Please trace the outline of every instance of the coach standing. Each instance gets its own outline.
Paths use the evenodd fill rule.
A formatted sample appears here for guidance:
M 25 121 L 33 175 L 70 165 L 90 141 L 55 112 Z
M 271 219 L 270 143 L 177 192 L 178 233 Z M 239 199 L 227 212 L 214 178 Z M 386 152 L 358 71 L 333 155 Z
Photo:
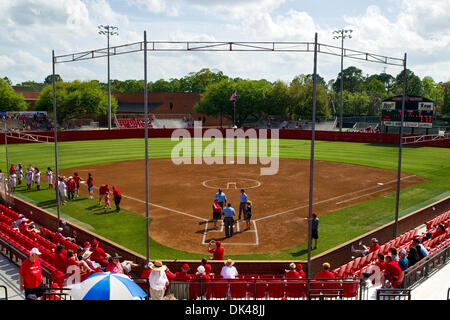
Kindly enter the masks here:
M 122 197 L 122 195 L 120 191 L 114 186 L 112 188 L 113 192 L 114 200 L 116 208 L 116 212 L 119 212 L 120 210 L 120 204 Z
M 41 260 L 38 256 L 41 254 L 37 248 L 31 249 L 29 258 L 23 261 L 19 270 L 19 277 L 20 291 L 24 291 L 25 297 L 28 300 L 35 300 L 43 295 L 47 288 L 44 286 L 42 277 Z
M 218 202 L 222 209 L 223 209 L 227 202 L 227 199 L 225 193 L 223 193 L 222 189 L 219 188 L 217 193 L 215 195 L 215 199 L 218 199 Z
M 227 238 L 233 236 L 234 231 L 233 228 L 235 212 L 234 208 L 231 207 L 231 203 L 228 203 L 226 208 L 223 209 L 224 222 L 225 230 L 225 235 Z
M 238 220 L 241 220 L 241 215 L 243 212 L 243 217 L 245 221 L 246 219 L 246 207 L 248 199 L 248 198 L 247 194 L 246 194 L 244 189 L 241 189 L 240 199 L 239 214 Z

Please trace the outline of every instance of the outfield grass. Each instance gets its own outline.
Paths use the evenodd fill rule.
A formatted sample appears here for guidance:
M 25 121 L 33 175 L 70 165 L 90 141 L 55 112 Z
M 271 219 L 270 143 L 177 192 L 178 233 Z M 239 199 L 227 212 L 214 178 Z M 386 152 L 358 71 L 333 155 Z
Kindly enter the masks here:
M 400 217 L 406 214 L 449 195 L 450 167 L 450 149 L 426 147 L 403 147 L 402 172 L 418 175 L 428 179 L 424 183 L 402 190 L 400 200 Z M 146 255 L 145 224 L 145 217 L 125 210 L 118 214 L 106 211 L 97 205 L 97 201 L 82 196 L 61 209 L 61 217 L 141 254 Z M 313 254 L 325 251 L 393 220 L 395 212 L 395 193 L 321 216 L 320 222 L 320 233 L 319 248 Z M 144 139 L 119 139 L 115 140 L 83 141 L 58 143 L 58 165 L 60 170 L 101 163 L 144 159 Z M 315 141 L 315 160 L 342 162 L 391 170 L 393 179 L 396 179 L 398 159 L 398 146 L 339 142 Z M 49 165 L 54 171 L 54 144 L 18 144 L 8 146 L 8 156 L 10 164 L 21 162 L 25 166 L 32 164 L 44 172 Z M 307 242 L 290 249 L 266 254 L 232 256 L 236 259 L 261 260 L 306 260 Z M 280 158 L 309 159 L 310 151 L 310 140 L 279 140 L 279 154 Z M 55 213 L 54 193 L 47 190 L 29 192 L 20 186 L 17 191 L 18 196 Z M 188 253 L 172 249 L 150 240 L 150 258 L 171 259 L 200 259 L 202 255 Z M 167 138 L 151 138 L 149 142 L 149 158 L 170 158 L 172 148 L 177 143 Z M 0 168 L 5 171 L 6 157 L 0 160 Z M 5 152 L 3 144 L 0 148 L 4 156 Z M 41 180 L 46 182 L 45 175 Z M 45 183 L 41 186 L 46 189 Z M 204 142 L 204 146 L 210 142 Z

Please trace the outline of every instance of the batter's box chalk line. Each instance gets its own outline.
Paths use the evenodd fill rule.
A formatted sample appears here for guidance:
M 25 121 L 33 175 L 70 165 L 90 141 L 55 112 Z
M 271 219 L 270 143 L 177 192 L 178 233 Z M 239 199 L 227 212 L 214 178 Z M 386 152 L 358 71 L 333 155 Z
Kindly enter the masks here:
M 222 245 L 243 245 L 258 246 L 259 244 L 259 239 L 257 227 L 255 221 L 250 221 L 253 225 L 253 229 L 240 231 L 240 223 L 246 221 L 240 221 L 236 223 L 237 227 L 236 232 L 239 233 L 254 233 L 255 235 L 255 240 L 252 244 L 251 242 L 245 243 L 232 243 L 222 242 Z M 205 222 L 205 227 L 201 244 L 204 245 L 209 243 L 206 241 L 206 237 L 208 233 L 220 233 L 222 237 L 224 234 L 224 225 L 223 221 L 221 221 L 221 225 L 219 229 L 217 230 L 208 230 L 208 225 L 210 221 Z

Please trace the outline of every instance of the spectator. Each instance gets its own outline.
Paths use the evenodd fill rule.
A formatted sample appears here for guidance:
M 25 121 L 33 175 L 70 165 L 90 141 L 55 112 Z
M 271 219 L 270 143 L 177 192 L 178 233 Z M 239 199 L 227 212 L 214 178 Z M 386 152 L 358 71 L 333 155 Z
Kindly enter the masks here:
M 123 257 L 118 254 L 119 253 L 115 253 L 110 257 L 110 261 L 106 267 L 106 272 L 118 273 L 125 274 L 129 274 L 131 270 L 132 267 L 137 267 L 138 265 L 133 263 L 132 261 L 126 260 L 120 262 L 120 259 Z
M 153 264 L 150 260 L 144 267 L 141 273 L 140 278 L 143 279 L 148 279 L 152 271 L 151 267 Z
M 224 260 L 224 249 L 221 245 L 221 242 L 219 241 L 211 240 L 208 246 L 208 252 L 213 254 L 212 260 Z M 217 246 L 215 248 L 211 248 L 211 245 L 214 244 Z
M 181 268 L 181 271 L 176 272 L 175 275 L 175 279 L 185 280 L 187 279 L 191 279 L 192 277 L 188 272 L 190 268 L 188 264 L 183 264 Z
M 300 275 L 301 278 L 305 278 L 306 276 L 305 272 L 303 271 L 303 267 L 301 263 L 298 263 L 297 266 L 297 270 Z
M 83 245 L 83 251 L 86 252 L 90 250 L 91 245 L 89 241 L 85 241 Z
M 63 270 L 67 273 L 72 273 L 68 271 L 68 268 L 73 265 L 74 265 L 80 268 L 82 273 L 83 272 L 87 272 L 91 273 L 95 272 L 94 270 L 89 267 L 85 261 L 80 261 L 76 255 L 75 255 L 73 250 L 69 249 L 66 253 L 67 257 L 65 261 L 65 270 Z
M 445 226 L 443 224 L 439 224 L 436 230 L 432 235 L 431 239 L 434 239 L 444 234 L 445 234 L 446 230 L 445 231 Z
M 223 279 L 235 279 L 238 274 L 236 267 L 234 267 L 235 262 L 230 259 L 228 259 L 225 263 L 225 264 L 222 268 L 220 273 Z
M 420 259 L 419 255 L 417 251 L 416 247 L 411 247 L 409 250 L 407 258 L 408 260 L 408 267 L 410 267 L 417 263 Z
M 106 260 L 111 256 L 105 252 L 99 245 L 99 243 L 97 240 L 93 240 L 91 249 L 92 253 L 91 260 L 92 260 L 98 263 L 103 267 L 105 267 L 108 265 L 108 261 Z
M 419 239 L 418 238 L 414 238 L 413 241 L 420 259 L 421 259 L 429 255 L 429 254 L 425 247 L 421 244 Z
M 289 268 L 290 268 L 289 270 L 285 270 L 284 278 L 292 279 L 296 279 L 300 278 L 300 273 L 297 271 L 296 270 L 297 267 L 295 263 L 290 263 Z
M 199 265 L 201 266 L 198 266 L 197 271 L 194 276 L 193 278 L 198 279 L 209 279 L 209 274 L 206 273 L 206 269 L 203 265 Z
M 403 272 L 404 271 L 408 268 L 408 259 L 406 255 L 407 253 L 405 249 L 401 249 L 399 252 L 399 259 L 398 263 Z
M 69 240 L 67 241 L 75 242 L 75 239 L 70 237 L 65 237 L 62 235 L 63 229 L 62 227 L 58 227 L 56 232 L 55 233 L 55 239 L 54 239 L 57 245 L 59 242 L 60 241 L 64 241 Z
M 39 257 L 41 254 L 37 248 L 31 248 L 29 258 L 23 261 L 20 267 L 19 272 L 19 277 L 20 291 L 24 293 L 26 300 L 34 300 L 42 296 L 47 289 L 43 283 L 42 274 L 41 264 L 41 260 Z
M 391 247 L 389 250 L 391 253 L 392 260 L 396 261 L 397 263 L 399 260 L 399 258 L 397 250 L 395 247 Z
M 368 248 L 368 253 L 374 252 L 379 249 L 380 249 L 380 246 L 378 240 L 376 238 L 372 238 L 371 241 L 372 241 L 372 245 Z
M 330 264 L 326 262 L 322 264 L 322 271 L 318 272 L 315 277 L 315 279 L 320 279 L 335 278 L 335 274 L 330 271 Z
M 87 250 L 82 253 L 81 259 L 86 262 L 86 263 L 89 267 L 90 268 L 96 272 L 101 272 L 103 271 L 101 266 L 100 264 L 96 262 L 91 260 L 90 258 L 92 254 L 92 251 Z
M 60 270 L 65 272 L 66 269 L 65 262 L 67 254 L 64 249 L 66 247 L 62 246 L 64 245 L 58 244 L 56 248 L 56 250 L 53 257 L 53 262 L 56 268 Z
M 428 231 L 422 238 L 420 241 L 423 243 L 428 240 L 432 238 L 433 234 L 431 231 Z
M 22 214 L 20 214 L 19 213 L 18 218 L 13 224 L 14 229 L 15 228 L 19 228 L 24 223 L 28 225 L 32 224 L 32 221 L 31 221 Z
M 151 267 L 152 270 L 149 276 L 150 294 L 152 300 L 163 300 L 164 298 L 165 291 L 169 285 L 169 281 L 165 272 L 167 268 L 161 261 L 156 261 Z
M 211 265 L 207 263 L 207 259 L 205 258 L 204 257 L 201 261 L 201 267 L 202 265 L 205 269 L 205 274 L 208 275 L 209 278 L 211 271 L 212 268 Z
M 396 288 L 400 286 L 402 284 L 403 280 L 404 273 L 403 272 L 398 264 L 391 256 L 387 255 L 386 257 L 385 255 L 385 266 L 384 275 L 385 281 L 382 282 L 382 287 L 383 289 L 386 285 L 386 279 L 392 288 Z

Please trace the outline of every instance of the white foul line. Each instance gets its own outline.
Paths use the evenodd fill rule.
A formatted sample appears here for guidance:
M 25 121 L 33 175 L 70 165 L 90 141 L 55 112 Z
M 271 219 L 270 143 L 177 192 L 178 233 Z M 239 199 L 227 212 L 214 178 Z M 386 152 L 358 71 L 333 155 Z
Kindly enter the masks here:
M 379 188 L 380 186 L 379 187 L 378 185 L 374 187 L 370 187 L 356 191 L 351 192 L 341 195 L 327 199 L 323 200 L 313 203 L 315 205 L 331 201 L 350 195 L 364 191 L 371 190 L 375 188 Z M 270 218 L 274 217 L 304 208 L 309 206 L 309 204 L 308 204 L 301 206 L 281 212 L 271 215 L 256 219 L 253 221 L 259 221 Z M 392 183 L 398 181 L 396 180 L 390 180 L 392 181 L 385 182 L 384 185 Z M 401 180 L 411 178 L 409 177 L 413 177 L 416 175 L 412 175 L 401 178 Z M 369 194 L 367 194 L 362 195 L 365 196 Z

